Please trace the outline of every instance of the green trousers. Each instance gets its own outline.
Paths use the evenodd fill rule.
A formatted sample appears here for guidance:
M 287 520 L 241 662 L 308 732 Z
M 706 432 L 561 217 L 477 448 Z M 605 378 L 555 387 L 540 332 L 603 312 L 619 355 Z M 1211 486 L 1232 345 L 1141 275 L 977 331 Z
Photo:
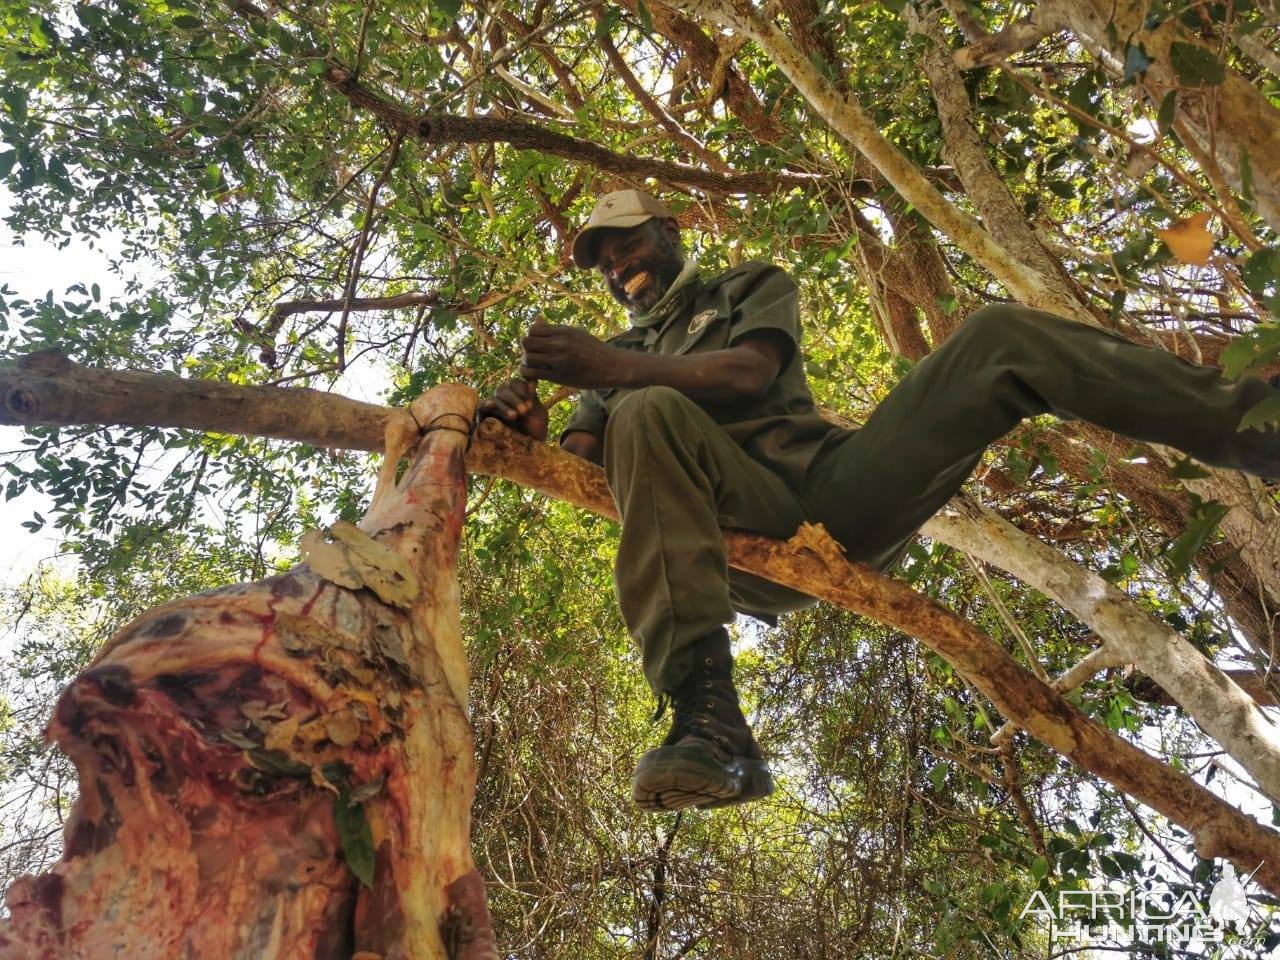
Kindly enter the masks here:
M 989 306 L 971 315 L 948 341 L 925 358 L 887 395 L 862 428 L 828 443 L 811 464 L 802 489 L 793 488 L 746 453 L 696 404 L 674 389 L 650 386 L 625 397 L 610 416 L 605 437 L 605 470 L 623 520 L 614 578 L 624 620 L 642 650 L 644 673 L 656 693 L 668 692 L 687 675 L 692 662 L 691 643 L 732 620 L 735 610 L 757 615 L 786 612 L 814 602 L 801 593 L 728 568 L 721 528 L 731 526 L 785 539 L 805 520 L 824 524 L 852 558 L 882 569 L 893 563 L 923 523 L 957 492 L 987 447 L 1029 416 L 1045 413 L 1089 421 L 1134 439 L 1170 445 L 1212 465 L 1280 477 L 1280 432 L 1237 429 L 1240 419 L 1253 406 L 1280 391 L 1255 377 L 1226 382 L 1218 373 L 1092 327 L 1016 306 Z

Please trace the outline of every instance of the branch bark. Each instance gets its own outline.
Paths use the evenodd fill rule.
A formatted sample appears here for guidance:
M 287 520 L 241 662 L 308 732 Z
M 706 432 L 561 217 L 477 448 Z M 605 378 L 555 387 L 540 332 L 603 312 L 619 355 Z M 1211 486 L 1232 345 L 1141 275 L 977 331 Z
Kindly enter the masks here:
M 1280 728 L 1245 691 L 1171 628 L 1159 622 L 1095 572 L 1068 561 L 1053 548 L 1028 535 L 996 513 L 957 497 L 946 512 L 931 519 L 922 532 L 996 565 L 1043 592 L 1094 630 L 1114 656 L 1133 664 L 1156 681 L 1254 777 L 1267 796 L 1280 802 Z
M 1280 895 L 1280 834 L 1261 826 L 1194 782 L 1093 722 L 1021 666 L 1004 649 L 956 615 L 906 586 L 860 565 L 846 562 L 824 530 L 805 526 L 787 543 L 745 533 L 728 531 L 726 539 L 731 564 L 905 631 L 948 660 L 1010 719 L 1049 746 L 1186 828 L 1204 858 L 1225 857 L 1249 872 L 1264 861 L 1256 879 L 1267 890 Z M 0 378 L 1 422 L 23 424 L 88 422 L 181 427 L 289 437 L 322 446 L 380 449 L 392 410 L 312 391 L 201 384 L 156 374 L 88 372 L 64 359 L 43 354 L 5 367 Z M 609 517 L 617 514 L 600 470 L 557 449 L 511 432 L 495 420 L 481 423 L 467 456 L 467 469 L 508 479 Z M 310 406 L 314 419 L 295 423 L 294 416 Z
M 980 214 L 984 225 L 996 240 L 1026 267 L 1037 272 L 1049 286 L 1058 287 L 1060 296 L 1074 300 L 1082 307 L 1087 307 L 1087 299 L 1062 267 L 1061 261 L 1046 250 L 1029 223 L 1010 189 L 994 168 L 978 130 L 976 116 L 959 70 L 949 54 L 937 7 L 918 12 L 908 8 L 908 24 L 928 41 L 921 60 L 943 129 L 946 158 L 955 168 L 968 196 Z
M 331 62 L 324 78 L 353 103 L 364 108 L 395 129 L 403 130 L 425 144 L 461 144 L 506 143 L 514 147 L 537 151 L 638 181 L 652 178 L 675 187 L 700 190 L 714 196 L 734 196 L 769 193 L 793 188 L 810 189 L 822 185 L 824 176 L 789 172 L 720 173 L 682 164 L 614 153 L 598 144 L 518 119 L 489 116 L 467 117 L 448 114 L 420 115 L 404 108 L 356 79 L 345 66 Z M 857 195 L 871 195 L 870 186 L 853 182 L 846 187 Z

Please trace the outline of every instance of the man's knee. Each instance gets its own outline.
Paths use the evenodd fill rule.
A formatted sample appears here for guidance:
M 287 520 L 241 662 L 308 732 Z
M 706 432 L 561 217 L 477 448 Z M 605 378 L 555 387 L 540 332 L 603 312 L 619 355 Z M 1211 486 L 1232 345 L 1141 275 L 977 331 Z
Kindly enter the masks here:
M 998 342 L 1026 324 L 1025 309 L 1014 305 L 1004 304 L 988 304 L 971 313 L 964 321 L 957 332 L 968 339 Z
M 695 404 L 687 396 L 672 388 L 664 386 L 650 386 L 635 390 L 622 399 L 610 416 L 608 430 L 624 432 L 639 428 L 650 432 L 660 425 L 687 421 L 691 410 L 697 409 Z
M 964 355 L 982 358 L 984 362 L 1012 362 L 1041 353 L 1052 333 L 1043 321 L 1050 316 L 1015 304 L 989 304 L 975 311 L 967 317 L 948 343 L 954 342 L 953 350 L 962 351 Z

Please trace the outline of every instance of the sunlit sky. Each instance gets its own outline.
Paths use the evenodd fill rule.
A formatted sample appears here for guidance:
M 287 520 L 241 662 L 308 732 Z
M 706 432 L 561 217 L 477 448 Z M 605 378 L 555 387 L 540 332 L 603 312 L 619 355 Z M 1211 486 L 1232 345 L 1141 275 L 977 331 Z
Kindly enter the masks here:
M 110 255 L 119 250 L 119 238 L 107 237 L 94 248 L 86 243 L 75 242 L 62 249 L 29 237 L 23 246 L 16 244 L 12 231 L 0 222 L 0 287 L 6 287 L 15 294 L 5 299 L 42 297 L 51 289 L 58 298 L 70 285 L 98 283 L 105 298 L 123 293 L 125 278 L 111 273 L 108 266 Z M 19 525 L 37 511 L 44 513 L 47 499 L 28 491 L 11 502 L 0 501 L 0 584 L 11 583 L 24 578 L 37 563 L 55 553 L 58 542 L 49 529 L 33 534 Z M 20 428 L 0 426 L 0 460 L 6 459 L 8 452 L 20 447 L 23 432 Z M 9 212 L 12 195 L 0 185 L 0 218 Z

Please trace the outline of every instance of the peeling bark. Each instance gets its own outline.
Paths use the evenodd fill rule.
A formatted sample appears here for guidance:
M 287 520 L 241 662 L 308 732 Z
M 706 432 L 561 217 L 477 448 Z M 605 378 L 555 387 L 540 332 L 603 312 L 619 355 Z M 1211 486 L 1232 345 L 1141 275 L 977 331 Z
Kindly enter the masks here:
M 347 958 L 497 960 L 482 885 L 470 855 L 470 811 L 475 782 L 472 736 L 467 714 L 468 670 L 459 630 L 456 560 L 466 498 L 463 449 L 477 397 L 466 387 L 445 385 L 423 396 L 410 411 L 418 422 L 460 421 L 465 429 L 428 432 L 399 487 L 392 482 L 397 456 L 356 536 L 374 559 L 363 586 L 340 586 L 308 563 L 265 581 L 222 588 L 157 607 L 120 630 L 61 696 L 48 732 L 76 765 L 82 789 L 66 828 L 65 858 L 46 876 L 20 878 L 7 893 L 11 919 L 0 927 L 0 958 L 110 957 Z M 390 419 L 390 436 L 417 437 L 415 422 L 401 410 Z M 398 593 L 385 593 L 388 571 L 403 579 Z

